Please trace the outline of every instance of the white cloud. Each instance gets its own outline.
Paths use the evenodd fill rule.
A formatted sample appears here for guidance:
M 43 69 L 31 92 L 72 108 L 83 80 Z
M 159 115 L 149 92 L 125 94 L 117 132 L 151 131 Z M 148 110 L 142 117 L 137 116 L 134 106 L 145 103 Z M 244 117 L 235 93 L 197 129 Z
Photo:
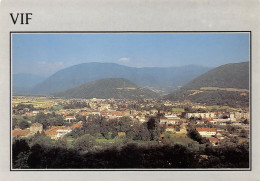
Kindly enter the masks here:
M 64 63 L 62 62 L 51 62 L 49 63 L 45 61 L 39 61 L 38 64 L 42 66 L 45 66 L 49 68 L 54 68 L 63 67 L 64 65 Z
M 124 57 L 123 57 L 119 59 L 119 61 L 124 62 L 130 62 L 130 58 Z

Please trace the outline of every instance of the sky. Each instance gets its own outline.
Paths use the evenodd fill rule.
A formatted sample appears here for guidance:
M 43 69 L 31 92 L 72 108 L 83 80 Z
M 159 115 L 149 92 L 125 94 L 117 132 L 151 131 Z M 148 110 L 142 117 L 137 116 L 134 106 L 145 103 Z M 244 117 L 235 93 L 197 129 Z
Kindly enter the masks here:
M 250 37 L 248 33 L 111 33 L 96 33 L 74 34 L 59 34 L 12 34 L 12 70 L 14 74 L 21 73 L 26 73 L 45 76 L 48 76 L 64 68 L 81 63 L 96 62 L 109 62 L 134 67 L 172 67 L 188 65 L 200 65 L 208 67 L 216 67 L 224 64 L 249 61 L 249 45 Z

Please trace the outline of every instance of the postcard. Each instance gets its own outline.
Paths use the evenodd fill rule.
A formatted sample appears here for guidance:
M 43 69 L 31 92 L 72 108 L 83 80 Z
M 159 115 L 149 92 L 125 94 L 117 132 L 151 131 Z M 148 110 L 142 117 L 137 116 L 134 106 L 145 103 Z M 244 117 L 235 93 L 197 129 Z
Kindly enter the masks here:
M 256 114 L 259 108 L 257 96 L 258 41 L 259 31 L 257 22 L 259 2 L 230 1 L 226 2 L 186 1 L 112 1 L 53 1 L 35 2 L 34 1 L 5 1 L 1 2 L 1 60 L 1 112 L 2 116 L 1 137 L 1 179 L 6 180 L 65 180 L 89 178 L 95 180 L 138 180 L 149 179 L 153 180 L 177 178 L 181 180 L 207 180 L 213 176 L 213 180 L 259 180 L 259 158 L 259 150 L 257 137 L 259 125 Z

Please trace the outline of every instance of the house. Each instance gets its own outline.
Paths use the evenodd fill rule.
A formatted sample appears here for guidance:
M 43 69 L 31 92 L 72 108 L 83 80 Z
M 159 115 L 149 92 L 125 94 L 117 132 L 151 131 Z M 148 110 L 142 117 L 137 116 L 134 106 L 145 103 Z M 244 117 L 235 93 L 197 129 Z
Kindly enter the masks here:
M 81 121 L 77 123 L 76 123 L 69 127 L 72 129 L 72 130 L 77 128 L 82 127 L 83 123 L 82 125 L 82 121 Z
M 39 115 L 39 111 L 32 111 L 32 113 L 35 117 L 38 113 Z
M 29 129 L 24 130 L 18 129 L 14 129 L 16 130 L 12 130 L 12 136 L 15 137 L 27 137 L 29 135 L 30 131 Z
M 221 118 L 218 119 L 214 119 L 215 122 L 216 120 L 216 124 L 219 125 L 227 125 L 228 122 L 230 122 L 230 118 L 224 119 L 219 119 Z
M 75 116 L 66 116 L 65 119 L 67 121 L 70 123 L 72 121 L 76 120 Z
M 181 119 L 179 117 L 173 114 L 169 114 L 171 115 L 165 115 L 165 118 L 170 119 Z
M 192 117 L 194 117 L 201 118 L 199 117 L 204 118 L 212 118 L 216 117 L 216 114 L 213 112 L 209 112 L 205 113 L 186 113 L 186 118 L 188 118 L 188 119 Z
M 122 137 L 126 136 L 126 133 L 124 132 L 118 132 L 118 136 Z
M 45 134 L 49 136 L 50 136 L 51 139 L 55 139 L 56 140 L 63 137 L 63 136 L 72 131 L 73 130 L 69 127 L 63 126 L 52 126 L 51 128 L 45 131 Z
M 179 124 L 180 122 L 180 118 L 178 119 L 173 119 L 161 118 L 160 120 L 160 124 L 174 124 L 172 125 L 176 124 Z
M 204 122 L 208 122 L 214 125 L 216 125 L 217 121 L 209 118 L 204 118 L 202 119 Z
M 43 130 L 43 125 L 37 122 L 35 123 L 33 123 L 30 127 L 30 133 L 32 134 L 36 134 L 37 132 L 41 133 Z
M 166 125 L 166 127 L 165 131 L 168 132 L 175 132 L 175 126 L 170 124 L 168 125 Z
M 216 138 L 214 137 L 210 137 L 208 138 L 210 142 L 213 146 L 217 146 L 219 142 L 220 141 Z
M 196 128 L 196 129 L 202 137 L 208 137 L 215 136 L 217 132 L 218 131 L 214 128 Z

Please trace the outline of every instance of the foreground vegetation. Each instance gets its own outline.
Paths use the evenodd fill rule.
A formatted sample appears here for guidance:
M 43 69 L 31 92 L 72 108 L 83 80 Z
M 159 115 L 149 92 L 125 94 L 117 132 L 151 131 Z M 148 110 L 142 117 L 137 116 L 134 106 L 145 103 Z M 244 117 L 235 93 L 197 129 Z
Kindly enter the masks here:
M 63 141 L 59 140 L 52 144 L 44 144 L 43 140 L 39 143 L 34 143 L 28 140 L 20 139 L 13 142 L 13 168 L 20 168 L 24 169 L 37 168 L 43 169 L 50 168 L 249 168 L 249 145 L 245 143 L 237 145 L 227 145 L 215 148 L 208 146 L 198 151 L 179 144 L 168 144 L 161 143 L 148 145 L 148 144 L 144 145 L 125 141 L 120 144 L 115 144 L 111 147 L 103 150 L 84 152 L 75 148 L 67 148 Z

